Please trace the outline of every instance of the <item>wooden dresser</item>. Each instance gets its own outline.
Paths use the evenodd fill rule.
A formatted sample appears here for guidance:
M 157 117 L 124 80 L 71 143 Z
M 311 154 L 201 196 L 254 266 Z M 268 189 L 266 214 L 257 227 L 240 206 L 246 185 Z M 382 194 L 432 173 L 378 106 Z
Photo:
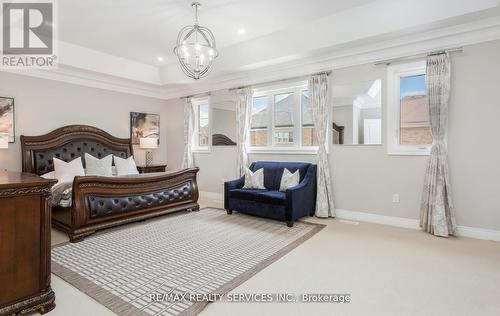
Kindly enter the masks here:
M 48 200 L 50 196 L 50 187 L 57 181 L 53 180 L 47 180 L 32 174 L 16 172 L 6 172 L 0 171 L 0 316 L 6 315 L 23 314 L 37 311 L 43 314 L 55 308 L 55 296 L 50 286 L 51 234 L 50 228 L 51 216 Z

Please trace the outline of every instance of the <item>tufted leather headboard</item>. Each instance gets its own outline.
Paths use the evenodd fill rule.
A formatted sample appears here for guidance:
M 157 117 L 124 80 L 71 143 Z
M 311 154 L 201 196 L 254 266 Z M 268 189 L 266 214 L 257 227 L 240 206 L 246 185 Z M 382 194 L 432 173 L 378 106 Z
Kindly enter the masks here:
M 133 151 L 130 139 L 117 138 L 100 129 L 91 126 L 81 125 L 70 125 L 55 130 L 47 134 L 39 136 L 21 136 L 22 158 L 22 171 L 41 175 L 54 170 L 53 163 L 54 157 L 68 162 L 78 157 L 82 157 L 83 164 L 85 164 L 83 157 L 86 152 L 93 156 L 99 158 L 112 154 L 124 158 L 131 156 Z

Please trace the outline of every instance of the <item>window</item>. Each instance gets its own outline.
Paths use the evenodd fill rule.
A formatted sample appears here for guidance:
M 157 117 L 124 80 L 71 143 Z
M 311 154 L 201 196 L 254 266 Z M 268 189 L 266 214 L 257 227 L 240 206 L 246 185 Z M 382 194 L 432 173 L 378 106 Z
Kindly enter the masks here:
M 388 85 L 389 96 L 388 113 L 388 154 L 425 155 L 429 154 L 432 141 L 432 135 L 430 123 L 429 107 L 426 90 L 426 85 L 425 62 L 419 62 L 410 64 L 391 66 L 388 69 Z
M 273 131 L 274 135 L 274 144 L 278 146 L 294 146 L 294 121 L 293 116 L 295 101 L 295 97 L 293 92 L 289 93 L 278 94 L 274 96 L 274 127 Z
M 273 152 L 280 151 L 292 152 L 317 151 L 318 141 L 317 143 L 312 117 L 311 108 L 307 86 L 307 82 L 301 82 L 284 86 L 272 87 L 265 90 L 256 90 L 254 94 L 251 113 L 250 150 L 256 152 L 260 152 L 269 151 Z
M 193 99 L 193 104 L 195 115 L 195 125 L 193 141 L 193 150 L 198 151 L 208 151 L 210 144 L 210 115 L 209 98 L 201 98 L 199 99 Z
M 252 146 L 256 146 L 263 147 L 268 145 L 268 96 L 261 96 L 259 97 L 255 97 L 253 98 L 251 114 L 251 120 L 250 143 Z
M 400 77 L 400 136 L 399 142 L 403 145 L 411 145 L 432 144 L 432 137 L 430 125 L 429 108 L 425 85 L 425 81 L 426 77 L 424 73 L 420 75 L 404 77 Z
M 303 90 L 301 94 L 301 103 L 302 123 L 302 127 L 301 131 L 302 135 L 302 146 L 318 146 L 317 138 L 312 116 L 312 110 L 310 102 L 310 92 L 307 90 Z
M 198 138 L 199 136 L 199 141 L 198 143 L 199 147 L 205 147 L 209 145 L 209 130 L 208 121 L 209 117 L 208 112 L 208 104 L 201 104 L 198 108 L 199 126 L 198 124 L 199 129 Z

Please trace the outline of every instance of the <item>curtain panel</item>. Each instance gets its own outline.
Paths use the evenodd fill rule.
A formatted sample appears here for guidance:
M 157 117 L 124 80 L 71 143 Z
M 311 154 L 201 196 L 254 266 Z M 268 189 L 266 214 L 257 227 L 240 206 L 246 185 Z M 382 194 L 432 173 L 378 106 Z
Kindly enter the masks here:
M 451 66 L 448 53 L 427 56 L 426 74 L 427 78 L 427 91 L 429 103 L 430 114 L 430 118 L 433 140 L 431 151 L 426 170 L 421 204 L 420 223 L 421 228 L 432 234 L 439 236 L 447 236 L 456 234 L 456 225 L 450 191 L 449 173 L 447 159 L 447 139 L 448 117 L 448 103 L 450 92 L 450 78 Z
M 248 166 L 248 141 L 250 126 L 251 108 L 252 104 L 253 88 L 244 88 L 239 90 L 238 91 L 238 95 L 236 112 L 237 144 L 237 169 L 239 176 L 243 176 Z
M 315 215 L 318 217 L 334 217 L 335 213 L 333 199 L 333 195 L 329 164 L 328 154 L 326 144 L 328 136 L 329 108 L 328 104 L 329 94 L 328 74 L 318 74 L 310 77 L 309 82 L 309 87 L 311 99 L 312 114 L 317 138 L 319 143 L 317 175 L 317 192 L 316 211 Z
M 190 168 L 195 166 L 194 161 L 194 155 L 192 149 L 194 135 L 195 123 L 195 113 L 194 106 L 191 99 L 188 98 L 184 107 L 184 124 L 183 128 L 184 134 L 184 150 L 182 164 L 181 168 Z

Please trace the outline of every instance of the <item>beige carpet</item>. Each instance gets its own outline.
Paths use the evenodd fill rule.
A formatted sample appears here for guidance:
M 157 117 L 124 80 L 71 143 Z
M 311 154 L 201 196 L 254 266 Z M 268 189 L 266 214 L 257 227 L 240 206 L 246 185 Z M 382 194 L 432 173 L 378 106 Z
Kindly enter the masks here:
M 286 292 L 292 293 L 321 292 L 348 292 L 352 294 L 352 302 L 344 305 L 333 304 L 233 303 L 218 302 L 209 304 L 199 315 L 204 316 L 237 315 L 281 316 L 318 315 L 375 316 L 410 315 L 499 316 L 500 310 L 500 243 L 466 238 L 436 238 L 419 231 L 367 223 L 351 224 L 334 219 L 321 220 L 313 217 L 305 220 L 326 224 L 325 228 L 313 237 L 236 288 L 230 293 L 263 293 Z M 109 316 L 116 315 L 96 301 L 53 274 L 52 286 L 56 294 L 56 308 L 47 315 L 52 316 L 86 316 L 90 315 Z M 52 239 L 54 244 L 67 241 L 67 237 L 53 229 Z M 199 203 L 204 206 L 221 206 L 221 201 L 205 199 Z
M 167 315 L 193 315 L 199 313 L 209 301 L 214 300 L 225 294 L 320 231 L 324 225 L 298 222 L 291 229 L 283 223 L 237 213 L 230 216 L 222 209 L 207 208 L 197 212 L 183 212 L 165 216 L 160 219 L 132 226 L 124 226 L 89 237 L 78 243 L 67 243 L 56 246 L 52 249 L 52 272 L 87 294 L 117 314 L 129 316 Z

